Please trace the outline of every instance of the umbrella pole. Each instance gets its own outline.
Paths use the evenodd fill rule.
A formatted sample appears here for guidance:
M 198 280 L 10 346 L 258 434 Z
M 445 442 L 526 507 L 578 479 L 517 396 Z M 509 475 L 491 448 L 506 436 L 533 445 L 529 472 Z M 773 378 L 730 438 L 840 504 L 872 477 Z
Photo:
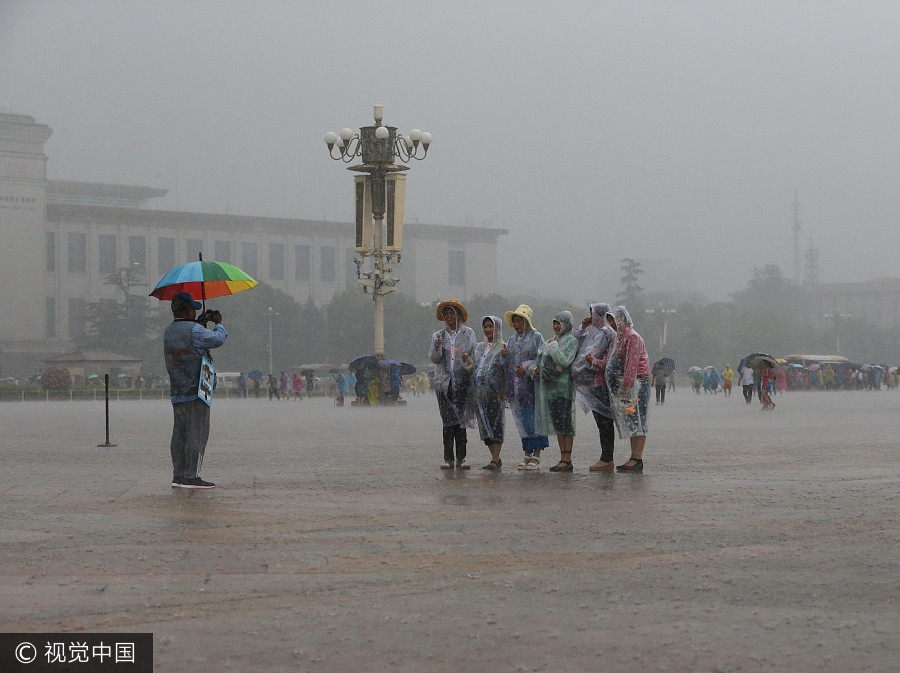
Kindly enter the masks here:
M 202 274 L 200 283 L 201 287 L 202 310 L 205 314 L 205 284 L 203 280 L 202 281 Z M 202 263 L 202 252 L 201 250 L 198 254 L 199 261 Z M 201 265 L 201 275 L 202 273 L 202 264 Z

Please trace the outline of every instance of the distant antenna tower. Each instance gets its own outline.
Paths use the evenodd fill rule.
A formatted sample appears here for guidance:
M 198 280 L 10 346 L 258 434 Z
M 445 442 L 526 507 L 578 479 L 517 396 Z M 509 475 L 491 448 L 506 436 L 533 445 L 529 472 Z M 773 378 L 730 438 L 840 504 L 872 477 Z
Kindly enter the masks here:
M 811 235 L 809 245 L 805 253 L 805 267 L 804 284 L 816 285 L 819 281 L 821 267 L 820 262 L 820 253 L 818 248 L 814 246 Z
M 795 197 L 793 203 L 794 211 L 793 234 L 794 275 L 795 281 L 800 282 L 801 278 L 801 260 L 800 237 L 801 226 L 800 209 L 800 203 L 798 199 L 798 193 L 795 189 Z

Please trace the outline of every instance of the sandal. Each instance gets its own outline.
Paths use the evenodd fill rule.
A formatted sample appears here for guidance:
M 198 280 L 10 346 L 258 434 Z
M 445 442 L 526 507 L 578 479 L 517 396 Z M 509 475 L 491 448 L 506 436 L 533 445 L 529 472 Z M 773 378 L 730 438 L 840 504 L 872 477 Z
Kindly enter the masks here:
M 624 464 L 617 466 L 616 470 L 620 472 L 643 472 L 643 464 L 642 459 L 629 458 L 629 460 Z M 629 465 L 626 463 L 633 461 L 636 463 L 633 465 Z
M 503 461 L 499 459 L 495 461 L 491 459 L 490 463 L 482 467 L 482 469 L 487 470 L 496 471 L 501 469 L 502 462 Z
M 453 466 L 454 467 L 452 463 L 448 461 L 444 461 L 441 465 L 441 469 L 448 470 L 453 469 Z
M 572 472 L 574 468 L 571 461 L 564 461 L 560 460 L 558 464 L 550 467 L 549 470 L 552 472 Z
M 530 456 L 526 461 L 525 465 L 522 469 L 526 471 L 538 471 L 540 468 L 540 458 Z

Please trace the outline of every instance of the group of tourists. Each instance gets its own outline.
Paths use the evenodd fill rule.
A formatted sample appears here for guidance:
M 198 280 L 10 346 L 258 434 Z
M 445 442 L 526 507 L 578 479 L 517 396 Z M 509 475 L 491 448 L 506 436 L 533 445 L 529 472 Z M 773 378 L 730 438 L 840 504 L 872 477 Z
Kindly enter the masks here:
M 750 404 L 755 390 L 765 410 L 776 407 L 770 397 L 793 390 L 821 390 L 825 391 L 852 390 L 881 390 L 883 385 L 890 391 L 897 386 L 897 368 L 884 365 L 822 364 L 801 365 L 779 361 L 779 367 L 766 367 L 756 371 L 742 362 L 736 373 L 728 363 L 721 373 L 712 365 L 702 369 L 693 366 L 688 372 L 695 395 L 714 395 L 722 392 L 726 398 L 731 394 L 733 380 L 737 377 L 743 390 L 745 401 Z
M 499 471 L 503 465 L 500 455 L 505 436 L 505 408 L 509 406 L 521 440 L 523 455 L 517 466 L 522 471 L 540 470 L 542 450 L 549 448 L 549 435 L 556 435 L 560 456 L 558 462 L 549 468 L 552 472 L 572 472 L 576 404 L 592 414 L 599 432 L 601 457 L 588 468 L 593 471 L 643 472 L 642 456 L 648 430 L 648 410 L 651 382 L 649 359 L 642 337 L 634 330 L 631 317 L 624 306 L 612 307 L 605 303 L 589 304 L 587 314 L 576 328 L 570 311 L 560 311 L 552 321 L 553 336 L 547 340 L 532 324 L 533 309 L 524 303 L 502 317 L 482 316 L 480 327 L 484 337 L 481 342 L 469 325 L 466 307 L 456 299 L 440 302 L 435 317 L 446 325 L 432 335 L 429 356 L 435 367 L 433 384 L 443 425 L 444 469 L 467 469 L 467 428 L 477 425 L 480 437 L 490 452 L 490 461 L 482 469 Z M 629 461 L 614 467 L 613 458 L 616 428 L 621 438 L 628 437 L 632 448 Z M 504 325 L 513 330 L 507 341 L 503 339 Z

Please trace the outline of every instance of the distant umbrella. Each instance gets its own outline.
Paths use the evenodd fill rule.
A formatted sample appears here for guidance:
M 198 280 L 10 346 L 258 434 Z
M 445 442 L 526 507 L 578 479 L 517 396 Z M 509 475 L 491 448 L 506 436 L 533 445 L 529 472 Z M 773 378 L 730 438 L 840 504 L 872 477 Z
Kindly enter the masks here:
M 372 355 L 367 355 L 365 356 L 361 356 L 351 361 L 348 366 L 350 370 L 355 370 L 361 365 L 365 367 L 378 367 L 378 361 L 376 357 Z
M 753 369 L 759 369 L 765 367 L 770 367 L 774 369 L 778 369 L 778 361 L 772 356 L 765 353 L 754 353 L 746 357 L 747 365 Z
M 668 375 L 674 372 L 676 367 L 675 362 L 672 358 L 662 358 L 654 364 L 650 373 L 654 373 L 661 370 L 666 372 Z
M 698 366 L 694 366 L 689 368 L 688 368 L 687 372 L 690 373 L 699 372 L 703 370 Z
M 380 368 L 389 368 L 395 365 L 399 366 L 401 375 L 410 375 L 416 372 L 416 367 L 408 363 L 404 363 L 398 360 L 393 360 L 388 359 L 378 362 Z

